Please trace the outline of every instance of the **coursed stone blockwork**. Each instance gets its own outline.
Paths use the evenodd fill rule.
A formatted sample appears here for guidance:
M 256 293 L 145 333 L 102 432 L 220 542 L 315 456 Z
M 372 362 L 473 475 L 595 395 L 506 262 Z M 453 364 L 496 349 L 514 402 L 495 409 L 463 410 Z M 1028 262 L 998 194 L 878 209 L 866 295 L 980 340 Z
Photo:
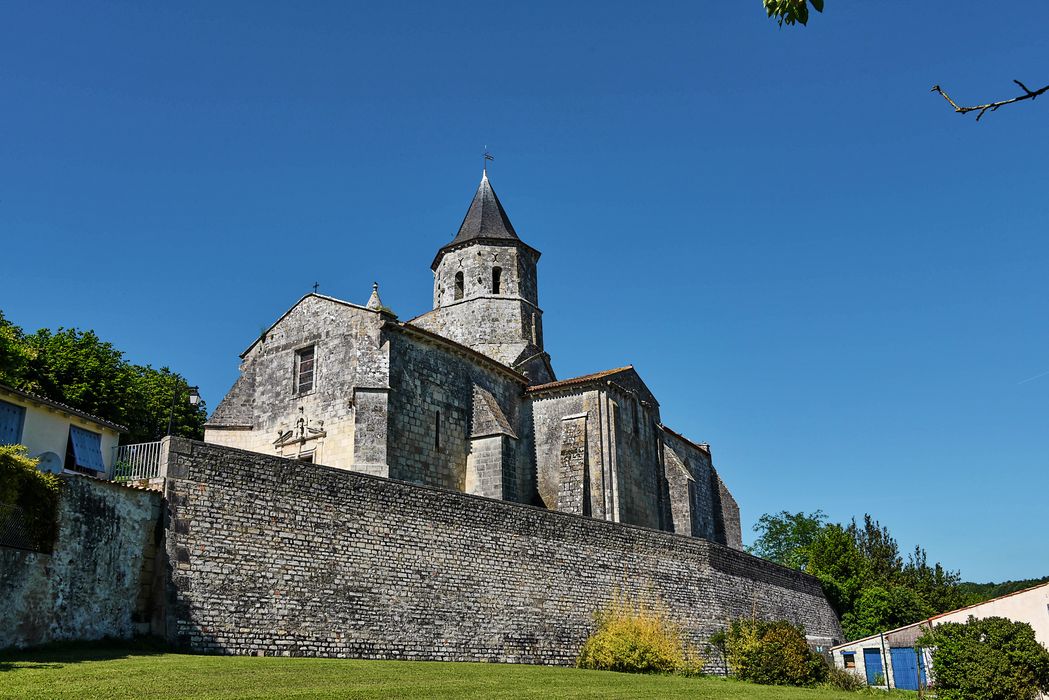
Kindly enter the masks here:
M 699 644 L 733 618 L 751 614 L 801 623 L 812 638 L 826 644 L 842 638 L 838 623 L 815 578 L 704 540 L 369 476 L 176 438 L 169 449 L 167 553 L 172 563 L 168 628 L 169 640 L 186 651 L 214 653 L 571 664 L 593 624 L 593 612 L 620 590 L 631 596 L 658 598 L 692 643 Z

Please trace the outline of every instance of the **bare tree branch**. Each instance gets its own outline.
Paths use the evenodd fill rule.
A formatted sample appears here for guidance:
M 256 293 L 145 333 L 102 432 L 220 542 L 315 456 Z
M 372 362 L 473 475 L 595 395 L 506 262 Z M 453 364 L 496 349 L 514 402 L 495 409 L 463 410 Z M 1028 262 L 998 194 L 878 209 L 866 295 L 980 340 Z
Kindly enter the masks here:
M 976 118 L 977 122 L 988 111 L 995 111 L 1002 106 L 1029 99 L 1033 99 L 1040 95 L 1049 91 L 1049 85 L 1034 91 L 1029 90 L 1020 80 L 1013 80 L 1024 92 L 1024 94 L 1010 99 L 973 106 L 960 106 L 938 85 L 933 86 L 931 92 L 937 92 L 943 96 L 951 105 L 956 113 L 965 114 L 974 110 L 979 112 Z

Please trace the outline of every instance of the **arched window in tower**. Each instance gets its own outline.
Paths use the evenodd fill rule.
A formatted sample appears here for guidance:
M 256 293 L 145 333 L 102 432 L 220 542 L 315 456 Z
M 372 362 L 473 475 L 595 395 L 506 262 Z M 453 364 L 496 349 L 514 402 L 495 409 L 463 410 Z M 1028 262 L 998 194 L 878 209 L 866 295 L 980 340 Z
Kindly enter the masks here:
M 502 271 L 500 267 L 494 267 L 492 271 L 492 294 L 501 294 L 501 273 Z
M 454 299 L 459 300 L 463 298 L 464 292 L 464 276 L 462 271 L 455 273 L 455 280 Z

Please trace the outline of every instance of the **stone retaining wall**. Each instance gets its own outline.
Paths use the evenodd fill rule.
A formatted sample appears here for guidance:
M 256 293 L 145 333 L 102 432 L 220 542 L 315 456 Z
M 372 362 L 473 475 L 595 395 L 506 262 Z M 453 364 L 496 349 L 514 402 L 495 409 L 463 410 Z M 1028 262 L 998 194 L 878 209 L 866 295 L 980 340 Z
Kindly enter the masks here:
M 659 599 L 696 645 L 733 618 L 750 614 L 794 620 L 825 644 L 842 639 L 838 622 L 814 578 L 708 541 L 406 483 L 176 438 L 171 444 L 166 492 L 170 516 L 166 544 L 172 570 L 168 594 L 168 638 L 183 650 L 213 653 L 484 661 L 571 664 L 592 626 L 592 614 L 619 590 L 631 596 Z
M 153 616 L 161 612 L 153 594 L 163 586 L 154 586 L 155 576 L 163 574 L 163 567 L 155 562 L 159 532 L 157 525 L 161 510 L 161 498 L 158 492 L 135 489 L 85 477 L 63 477 L 58 514 L 58 532 L 52 554 L 0 547 L 0 648 L 34 646 L 55 641 L 129 637 L 161 630 Z

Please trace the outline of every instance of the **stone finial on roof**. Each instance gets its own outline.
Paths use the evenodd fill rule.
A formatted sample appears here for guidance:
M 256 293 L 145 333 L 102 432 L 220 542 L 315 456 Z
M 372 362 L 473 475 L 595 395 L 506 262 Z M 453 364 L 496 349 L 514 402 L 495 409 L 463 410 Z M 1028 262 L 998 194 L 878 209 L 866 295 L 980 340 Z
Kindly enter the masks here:
M 373 287 L 372 292 L 366 306 L 368 309 L 375 310 L 379 310 L 384 307 L 378 293 L 378 283 L 373 281 Z

